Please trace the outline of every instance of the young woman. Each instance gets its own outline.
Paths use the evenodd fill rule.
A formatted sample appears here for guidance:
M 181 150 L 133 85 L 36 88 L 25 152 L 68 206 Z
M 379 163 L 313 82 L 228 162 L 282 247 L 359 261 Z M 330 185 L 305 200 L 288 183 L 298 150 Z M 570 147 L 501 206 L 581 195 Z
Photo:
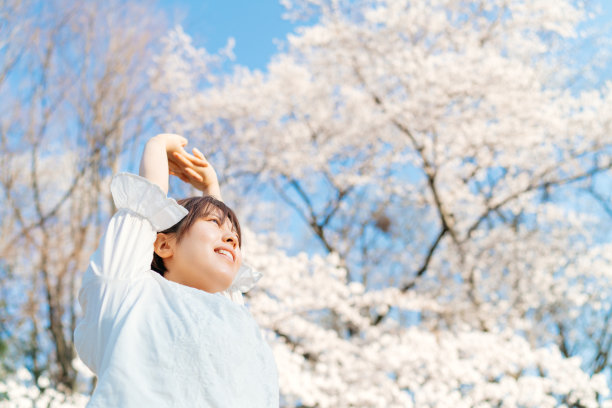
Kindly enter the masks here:
M 272 353 L 255 322 L 242 302 L 241 293 L 251 288 L 259 277 L 250 270 L 242 267 L 240 226 L 234 212 L 223 203 L 214 169 L 196 148 L 191 155 L 184 150 L 187 140 L 179 135 L 161 134 L 151 139 L 144 149 L 139 176 L 125 173 L 113 177 L 110 190 L 118 210 L 112 218 L 84 276 L 79 298 L 84 314 L 75 331 L 75 344 L 79 356 L 97 376 L 97 385 L 87 407 L 122 408 L 177 407 L 267 408 L 279 406 L 277 371 Z M 169 173 L 201 190 L 205 196 L 176 201 L 167 197 Z

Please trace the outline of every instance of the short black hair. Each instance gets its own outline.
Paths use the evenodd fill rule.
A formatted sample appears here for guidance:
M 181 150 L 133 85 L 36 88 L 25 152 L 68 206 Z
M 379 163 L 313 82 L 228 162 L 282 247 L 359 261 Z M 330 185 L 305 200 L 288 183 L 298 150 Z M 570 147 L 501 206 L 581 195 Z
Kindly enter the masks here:
M 179 204 L 188 210 L 188 214 L 180 221 L 176 224 L 160 233 L 169 234 L 176 234 L 176 239 L 178 243 L 184 235 L 196 221 L 220 210 L 221 222 L 223 223 L 228 217 L 238 235 L 238 244 L 241 248 L 241 231 L 239 222 L 237 217 L 233 210 L 224 203 L 211 196 L 204 196 L 200 197 L 193 197 L 177 200 Z M 154 252 L 151 265 L 151 269 L 163 276 L 167 270 L 161 257 Z

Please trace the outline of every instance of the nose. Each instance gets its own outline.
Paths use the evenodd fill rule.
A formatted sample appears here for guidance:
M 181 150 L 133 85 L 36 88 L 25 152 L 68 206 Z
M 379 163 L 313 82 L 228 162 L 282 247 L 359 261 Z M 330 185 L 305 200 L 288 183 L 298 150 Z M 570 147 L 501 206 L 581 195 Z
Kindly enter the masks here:
M 234 249 L 237 247 L 238 243 L 238 238 L 236 233 L 232 231 L 227 231 L 227 229 L 224 233 L 223 241 L 230 244 Z

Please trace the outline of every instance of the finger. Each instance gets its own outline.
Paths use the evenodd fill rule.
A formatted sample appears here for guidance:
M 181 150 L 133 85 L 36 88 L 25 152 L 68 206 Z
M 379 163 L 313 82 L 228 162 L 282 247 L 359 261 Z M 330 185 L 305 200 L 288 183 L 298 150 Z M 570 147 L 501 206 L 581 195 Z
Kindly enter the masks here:
M 189 153 L 185 150 L 185 146 L 183 143 L 177 150 L 172 153 L 177 153 L 177 152 L 181 154 L 187 154 Z
M 169 166 L 169 171 L 172 173 L 178 174 L 182 172 L 182 167 L 178 165 L 174 161 L 170 161 L 168 162 Z
M 170 175 L 173 175 L 179 178 L 184 181 L 188 180 L 187 179 L 184 173 L 183 168 L 183 167 L 178 165 L 174 162 L 169 160 L 168 162 L 169 166 L 169 171 Z
M 183 168 L 178 166 L 177 165 L 173 163 L 169 163 L 169 172 L 171 175 L 175 175 L 177 176 L 183 173 Z
M 195 164 L 196 163 L 199 165 L 208 165 L 208 163 L 203 156 L 202 158 L 201 158 L 191 154 L 187 152 L 184 153 L 185 157 L 186 157 Z
M 184 171 L 187 175 L 196 179 L 199 181 L 203 181 L 203 180 L 202 176 L 190 168 L 186 168 Z
M 203 167 L 206 167 L 210 165 L 203 153 L 196 148 L 193 148 L 194 158 L 195 156 L 198 161 L 198 164 Z
M 204 159 L 201 159 L 194 156 L 186 152 L 182 154 L 175 152 L 174 155 L 177 159 L 181 161 L 181 163 L 185 165 L 190 167 L 194 165 L 197 166 L 206 167 L 210 164 Z
M 188 181 L 183 173 L 170 172 L 170 175 L 174 176 L 180 179 L 185 182 L 189 182 Z
M 184 173 L 174 173 L 173 175 L 177 177 L 182 181 L 186 183 L 190 183 L 189 179 L 187 177 Z
M 183 154 L 176 152 L 175 153 L 174 151 L 173 156 L 179 163 L 177 163 L 188 167 L 192 166 L 192 162 Z
M 205 156 L 204 155 L 198 148 L 194 147 L 192 150 L 193 154 L 200 159 L 205 160 L 206 160 Z

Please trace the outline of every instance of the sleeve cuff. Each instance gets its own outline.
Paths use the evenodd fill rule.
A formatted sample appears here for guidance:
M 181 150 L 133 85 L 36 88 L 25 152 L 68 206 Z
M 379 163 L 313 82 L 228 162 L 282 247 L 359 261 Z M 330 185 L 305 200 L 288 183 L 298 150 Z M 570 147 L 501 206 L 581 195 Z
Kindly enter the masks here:
M 259 271 L 255 269 L 251 266 L 243 262 L 242 266 L 240 268 L 229 289 L 230 292 L 237 291 L 241 293 L 245 293 L 254 287 L 257 282 L 261 279 L 262 275 Z
M 139 215 L 150 221 L 156 231 L 162 231 L 176 224 L 187 215 L 188 211 L 177 203 L 174 199 L 168 198 L 161 188 L 157 185 L 142 177 L 129 173 L 119 173 L 113 177 L 110 188 L 115 205 L 118 209 L 126 209 Z

